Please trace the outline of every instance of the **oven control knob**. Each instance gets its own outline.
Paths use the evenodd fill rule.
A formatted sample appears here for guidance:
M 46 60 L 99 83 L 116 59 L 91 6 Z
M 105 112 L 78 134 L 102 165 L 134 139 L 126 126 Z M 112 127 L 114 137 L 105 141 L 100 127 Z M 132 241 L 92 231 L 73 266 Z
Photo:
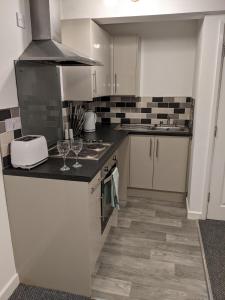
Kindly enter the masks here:
M 104 169 L 105 172 L 108 172 L 109 170 L 108 166 L 107 168 L 106 166 Z

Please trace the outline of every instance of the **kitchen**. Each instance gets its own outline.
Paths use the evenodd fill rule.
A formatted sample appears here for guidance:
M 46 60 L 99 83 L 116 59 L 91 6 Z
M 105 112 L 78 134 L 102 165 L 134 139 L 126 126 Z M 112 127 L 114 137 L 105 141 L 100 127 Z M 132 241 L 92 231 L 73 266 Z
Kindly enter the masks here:
M 120 18 L 98 15 L 94 9 L 90 18 L 77 15 L 72 3 L 67 7 L 69 0 L 61 4 L 61 20 L 56 31 L 52 26 L 51 18 L 60 20 L 54 5 L 53 11 L 35 5 L 35 1 L 31 1 L 31 28 L 24 21 L 29 13 L 29 6 L 17 19 L 18 29 L 23 33 L 32 28 L 33 41 L 28 49 L 20 48 L 14 56 L 17 84 L 14 88 L 17 99 L 11 105 L 3 104 L 1 112 L 1 133 L 0 138 L 6 200 L 9 218 L 9 226 L 6 217 L 5 226 L 11 231 L 13 250 L 10 258 L 14 282 L 0 295 L 6 300 L 19 283 L 100 299 L 170 299 L 175 296 L 181 299 L 207 299 L 207 289 L 203 266 L 197 219 L 222 219 L 213 208 L 207 206 L 208 190 L 207 179 L 213 146 L 214 126 L 216 111 L 216 102 L 219 97 L 219 91 L 224 31 L 224 11 L 219 8 L 220 15 L 192 14 L 188 17 L 135 18 L 130 16 Z M 65 139 L 68 149 L 61 153 L 66 154 L 66 165 L 70 170 L 62 171 L 63 160 L 56 147 L 57 141 Z M 46 145 L 43 139 L 24 140 L 27 135 L 45 135 L 50 152 L 46 154 Z M 23 40 L 27 47 L 30 42 L 30 31 Z M 57 34 L 59 26 L 62 32 L 62 45 Z M 41 28 L 47 36 L 37 37 Z M 129 4 L 133 10 L 141 1 Z M 39 159 L 32 158 L 38 148 Z M 56 45 L 58 50 L 50 54 L 44 51 L 55 50 Z M 76 153 L 79 165 L 74 166 Z M 38 14 L 42 9 L 50 14 Z M 46 26 L 34 27 L 39 22 Z M 84 123 L 84 133 L 79 126 Z M 51 43 L 45 48 L 46 40 Z M 109 11 L 113 14 L 113 9 L 110 5 Z M 165 288 L 160 284 L 165 280 Z M 29 169 L 20 168 L 29 165 Z M 10 234 L 8 244 L 10 250 Z M 38 166 L 31 165 L 41 162 Z M 216 47 L 210 48 L 213 43 Z

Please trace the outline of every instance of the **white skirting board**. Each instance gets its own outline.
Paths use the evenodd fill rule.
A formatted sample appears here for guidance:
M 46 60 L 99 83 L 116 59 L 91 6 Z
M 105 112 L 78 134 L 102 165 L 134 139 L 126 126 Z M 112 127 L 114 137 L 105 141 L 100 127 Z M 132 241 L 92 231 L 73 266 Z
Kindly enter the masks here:
M 13 294 L 14 290 L 18 287 L 19 283 L 19 278 L 17 272 L 8 282 L 3 288 L 0 292 L 0 300 L 8 300 L 11 295 Z
M 189 205 L 188 198 L 186 198 L 186 202 L 187 214 L 187 218 L 191 220 L 198 220 L 203 218 L 202 213 L 203 212 L 196 211 L 192 211 L 189 209 Z

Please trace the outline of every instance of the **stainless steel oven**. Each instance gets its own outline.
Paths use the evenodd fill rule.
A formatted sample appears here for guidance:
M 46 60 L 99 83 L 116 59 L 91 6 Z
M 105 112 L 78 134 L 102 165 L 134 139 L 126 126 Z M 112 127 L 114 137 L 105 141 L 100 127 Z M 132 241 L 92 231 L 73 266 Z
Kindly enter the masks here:
M 112 214 L 114 209 L 113 205 L 113 201 L 115 204 L 116 200 L 116 199 L 113 198 L 116 197 L 116 196 L 113 189 L 113 179 L 112 174 L 115 168 L 117 168 L 117 158 L 115 154 L 107 163 L 106 163 L 101 172 L 101 228 L 102 234 Z

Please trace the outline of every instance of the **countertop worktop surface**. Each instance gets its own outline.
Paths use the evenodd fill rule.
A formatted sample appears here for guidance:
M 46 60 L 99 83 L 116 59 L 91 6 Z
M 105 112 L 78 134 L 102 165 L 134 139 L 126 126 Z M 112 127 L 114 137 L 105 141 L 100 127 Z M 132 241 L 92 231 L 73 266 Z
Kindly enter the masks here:
M 60 158 L 50 158 L 44 163 L 30 170 L 26 170 L 17 168 L 13 168 L 12 166 L 8 167 L 3 170 L 3 174 L 5 175 L 40 178 L 53 179 L 76 181 L 90 182 L 101 169 L 110 157 L 118 148 L 124 139 L 128 134 L 139 134 L 152 135 L 152 133 L 147 132 L 143 130 L 143 132 L 137 132 L 130 130 L 115 130 L 115 125 L 98 125 L 95 133 L 86 134 L 85 137 L 92 139 L 101 140 L 108 143 L 112 144 L 100 160 L 81 160 L 82 167 L 78 169 L 71 168 L 75 161 L 71 159 L 67 159 L 67 165 L 71 167 L 70 171 L 63 172 L 59 170 L 63 163 L 63 160 Z M 157 132 L 157 135 L 187 136 L 191 136 L 190 132 L 174 132 L 170 133 L 164 132 Z

